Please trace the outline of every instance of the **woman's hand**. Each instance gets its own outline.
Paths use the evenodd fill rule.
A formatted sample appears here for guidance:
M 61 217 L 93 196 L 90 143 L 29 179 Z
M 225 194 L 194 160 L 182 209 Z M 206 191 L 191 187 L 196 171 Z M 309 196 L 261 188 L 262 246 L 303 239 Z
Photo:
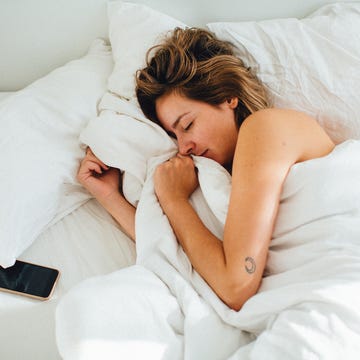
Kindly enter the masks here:
M 179 154 L 178 155 L 161 164 L 156 168 L 154 176 L 155 192 L 163 209 L 169 203 L 188 199 L 198 186 L 198 179 L 193 160 L 190 156 L 183 156 Z
M 94 155 L 90 148 L 87 148 L 86 155 L 81 162 L 78 172 L 77 177 L 78 180 L 91 194 L 101 202 L 106 200 L 114 194 L 119 194 L 120 171 L 115 168 L 110 168 Z

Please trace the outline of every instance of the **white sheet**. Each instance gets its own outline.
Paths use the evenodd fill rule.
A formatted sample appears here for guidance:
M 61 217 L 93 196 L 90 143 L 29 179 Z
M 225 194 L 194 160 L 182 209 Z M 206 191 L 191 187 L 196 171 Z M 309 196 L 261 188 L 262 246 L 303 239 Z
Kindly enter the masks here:
M 360 336 L 360 314 L 356 300 L 360 293 L 360 229 L 358 225 L 360 220 L 360 142 L 353 140 L 341 144 L 327 157 L 311 160 L 293 166 L 285 183 L 264 281 L 258 294 L 250 299 L 238 313 L 224 305 L 195 271 L 176 240 L 171 228 L 158 203 L 153 188 L 152 175 L 155 165 L 169 157 L 169 153 L 152 157 L 147 163 L 147 174 L 141 194 L 136 217 L 137 251 L 137 263 L 144 275 L 144 283 L 137 281 L 137 267 L 127 270 L 126 275 L 118 274 L 124 284 L 138 283 L 145 295 L 149 316 L 130 310 L 143 307 L 134 294 L 133 286 L 119 285 L 119 281 L 112 281 L 105 277 L 90 281 L 71 291 L 57 309 L 57 339 L 60 351 L 65 359 L 89 359 L 89 353 L 107 352 L 107 359 L 115 359 L 120 350 L 126 352 L 131 341 L 151 343 L 156 347 L 156 341 L 149 335 L 158 330 L 158 324 L 154 318 L 164 324 L 164 316 L 153 303 L 157 299 L 147 295 L 147 282 L 156 274 L 160 296 L 164 295 L 160 280 L 166 284 L 184 316 L 181 323 L 167 324 L 170 332 L 182 335 L 182 352 L 173 354 L 176 344 L 159 333 L 166 356 L 162 353 L 161 359 L 177 357 L 188 359 L 226 359 L 234 352 L 234 359 L 259 359 L 260 354 L 268 354 L 268 359 L 291 359 L 330 358 L 344 352 L 347 359 L 355 359 L 359 352 Z M 228 174 L 216 163 L 206 158 L 194 158 L 199 171 L 200 189 L 193 194 L 192 202 L 204 222 L 217 236 L 221 237 L 227 209 L 230 186 Z M 92 306 L 82 307 L 89 295 L 102 292 L 104 288 L 113 296 L 100 297 L 98 304 L 104 311 L 94 315 Z M 128 153 L 121 152 L 105 161 L 131 172 Z M 138 335 L 128 336 L 125 330 L 138 324 Z M 107 112 L 107 116 L 119 121 L 123 115 Z M 105 322 L 108 327 L 106 334 L 97 332 Z M 172 319 L 173 310 L 164 307 L 163 311 Z M 132 312 L 133 317 L 124 319 L 124 313 Z M 206 329 L 206 336 L 201 336 L 199 329 Z M 133 135 L 128 131 L 125 138 L 130 139 Z M 337 342 L 331 336 L 332 332 L 337 334 Z M 160 354 L 154 350 L 153 359 Z M 226 341 L 227 347 L 218 346 Z
M 23 297 L 0 292 L 0 359 L 13 360 L 23 359 L 32 360 L 46 359 L 53 360 L 60 359 L 55 342 L 55 334 L 54 311 L 59 300 L 71 287 L 85 279 L 90 277 L 109 273 L 126 266 L 133 264 L 135 260 L 135 247 L 132 241 L 124 235 L 110 215 L 94 200 L 90 200 L 72 213 L 68 215 L 43 233 L 23 255 L 20 259 L 48 266 L 54 267 L 60 270 L 61 275 L 52 298 L 47 303 Z
M 9 96 L 10 96 L 15 92 L 0 92 L 0 101 L 4 100 L 5 99 Z
M 158 203 L 153 189 L 152 174 L 155 166 L 173 154 L 177 149 L 162 130 L 144 118 L 131 104 L 107 93 L 100 104 L 101 116 L 93 121 L 81 136 L 102 160 L 125 171 L 124 193 L 134 203 L 139 203 L 136 218 L 137 252 L 137 266 L 83 283 L 69 292 L 58 307 L 56 325 L 59 350 L 65 359 L 95 359 L 104 353 L 109 360 L 130 352 L 135 358 L 160 359 L 259 359 L 266 355 L 266 359 L 357 359 L 360 349 L 360 314 L 356 300 L 360 294 L 360 254 L 358 242 L 360 238 L 360 141 L 350 141 L 342 144 L 329 156 L 293 166 L 285 185 L 264 280 L 258 294 L 250 299 L 238 313 L 225 306 L 195 271 L 176 240 L 171 228 Z M 226 214 L 231 180 L 228 174 L 217 164 L 208 159 L 194 158 L 198 168 L 201 189 L 193 193 L 192 202 L 204 223 L 221 239 Z M 312 100 L 314 94 L 310 90 L 303 95 Z M 108 134 L 116 135 L 113 140 Z

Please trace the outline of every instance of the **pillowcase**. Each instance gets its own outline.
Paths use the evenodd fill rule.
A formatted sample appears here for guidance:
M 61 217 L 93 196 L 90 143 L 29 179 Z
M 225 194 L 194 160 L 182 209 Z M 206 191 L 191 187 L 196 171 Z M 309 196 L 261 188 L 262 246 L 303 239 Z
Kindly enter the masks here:
M 360 103 L 359 99 L 360 83 L 360 3 L 337 3 L 325 6 L 308 17 L 300 20 L 292 18 L 261 21 L 231 23 L 221 22 L 207 24 L 207 27 L 221 39 L 230 41 L 237 47 L 239 56 L 254 70 L 269 89 L 275 107 L 291 108 L 306 112 L 317 119 L 334 141 L 338 143 L 350 138 L 360 138 Z
M 136 207 L 147 175 L 148 167 L 148 160 L 154 157 L 164 155 L 168 158 L 177 153 L 177 147 L 174 141 L 160 126 L 149 120 L 144 116 L 137 102 L 120 99 L 112 94 L 108 93 L 103 97 L 99 106 L 100 109 L 108 109 L 102 111 L 98 117 L 91 119 L 86 127 L 80 134 L 80 140 L 91 148 L 95 155 L 109 166 L 118 168 L 124 171 L 123 180 L 123 192 L 127 200 Z
M 80 160 L 84 155 L 78 139 L 80 132 L 91 118 L 97 116 L 97 104 L 106 89 L 108 77 L 113 67 L 112 55 L 109 47 L 99 38 L 92 45 L 87 55 L 82 58 L 71 62 L 59 68 L 20 91 L 0 102 L 0 116 L 1 138 L 0 147 L 1 161 L 0 176 L 1 180 L 0 195 L 0 266 L 5 267 L 12 266 L 16 259 L 36 238 L 48 225 L 61 218 L 91 197 L 76 181 L 76 175 Z
M 162 155 L 169 156 L 177 151 L 175 143 L 160 126 L 145 118 L 137 102 L 135 91 L 135 71 L 145 66 L 147 50 L 160 42 L 167 32 L 177 27 L 187 27 L 183 23 L 169 16 L 143 5 L 118 1 L 113 1 L 108 3 L 109 29 L 109 35 L 114 61 L 114 69 L 108 80 L 108 91 L 103 97 L 99 105 L 100 116 L 91 120 L 80 136 L 80 140 L 91 148 L 95 155 L 108 165 L 124 170 L 123 183 L 123 192 L 128 201 L 136 206 L 138 202 L 147 173 L 148 161 L 152 157 Z
M 108 89 L 112 92 L 128 99 L 135 98 L 135 75 L 137 70 L 144 67 L 146 63 L 146 53 L 152 46 L 156 45 L 164 34 L 168 31 L 178 27 L 185 27 L 185 24 L 169 16 L 143 5 L 119 1 L 111 1 L 108 5 L 109 31 L 109 37 L 112 48 L 114 63 L 114 69 L 108 80 Z

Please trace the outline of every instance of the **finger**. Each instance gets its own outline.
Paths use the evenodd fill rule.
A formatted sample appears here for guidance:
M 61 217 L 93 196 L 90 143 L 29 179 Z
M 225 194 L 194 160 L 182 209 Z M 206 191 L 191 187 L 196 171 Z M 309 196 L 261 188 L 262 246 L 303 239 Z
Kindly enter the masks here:
M 177 152 L 176 157 L 182 159 L 190 158 L 190 155 L 183 155 L 179 153 L 178 154 Z
M 89 147 L 88 147 L 86 151 L 86 158 L 91 160 L 97 163 L 101 166 L 102 169 L 107 170 L 110 168 L 96 156 Z
M 90 179 L 102 174 L 102 171 L 100 166 L 96 163 L 88 160 L 88 161 L 82 163 L 77 174 L 77 178 L 80 182 L 81 183 L 88 182 Z M 99 175 L 94 175 L 97 174 Z
M 183 155 L 179 153 L 176 156 L 177 159 L 186 160 L 184 161 L 189 161 L 193 162 L 193 160 L 192 156 L 188 155 Z
M 99 174 L 102 174 L 102 169 L 99 164 L 93 161 L 89 160 L 87 160 L 84 164 L 83 168 L 84 172 L 95 172 Z
M 106 163 L 100 162 L 100 166 L 101 166 L 103 170 L 108 170 L 111 168 L 105 164 Z
M 188 166 L 190 165 L 190 166 L 194 167 L 194 161 L 192 157 L 191 156 L 187 156 L 179 155 L 178 154 L 177 159 L 180 161 L 184 164 Z

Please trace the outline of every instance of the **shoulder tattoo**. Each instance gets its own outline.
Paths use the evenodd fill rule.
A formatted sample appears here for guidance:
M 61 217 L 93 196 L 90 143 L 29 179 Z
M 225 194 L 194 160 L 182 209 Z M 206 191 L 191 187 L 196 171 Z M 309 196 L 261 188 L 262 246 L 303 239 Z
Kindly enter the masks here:
M 254 273 L 256 269 L 256 265 L 255 260 L 251 257 L 246 257 L 245 260 L 245 269 L 247 273 L 252 274 Z

